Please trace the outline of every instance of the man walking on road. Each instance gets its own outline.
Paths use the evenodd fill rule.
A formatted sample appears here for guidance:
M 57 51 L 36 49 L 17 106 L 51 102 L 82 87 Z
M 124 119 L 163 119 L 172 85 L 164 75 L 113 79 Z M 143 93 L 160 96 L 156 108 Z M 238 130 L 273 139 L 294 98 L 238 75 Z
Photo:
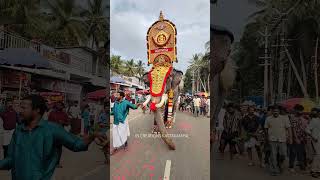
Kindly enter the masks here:
M 117 99 L 114 105 L 113 111 L 112 114 L 114 115 L 114 119 L 112 131 L 113 139 L 113 145 L 114 149 L 111 155 L 115 154 L 123 145 L 125 149 L 126 148 L 128 144 L 127 140 L 128 140 L 129 133 L 129 129 L 128 124 L 126 121 L 127 116 L 129 112 L 129 109 L 137 109 L 137 105 L 131 104 L 128 100 L 124 99 L 125 95 L 124 92 L 121 92 L 117 94 Z
M 67 132 L 63 127 L 45 120 L 42 117 L 46 109 L 45 100 L 40 96 L 34 94 L 23 99 L 22 104 L 22 109 L 23 123 L 16 128 L 9 146 L 8 152 L 8 156 L 2 160 L 0 160 L 0 169 L 5 170 L 11 170 L 12 180 L 50 180 L 52 177 L 59 160 L 59 149 L 63 146 L 74 152 L 87 151 L 89 145 L 94 139 L 96 135 L 86 136 L 81 139 Z
M 305 156 L 306 152 L 305 150 L 306 134 L 305 129 L 302 123 L 304 121 L 303 113 L 304 107 L 301 105 L 297 105 L 294 107 L 295 113 L 295 114 L 291 116 L 290 117 L 290 124 L 292 131 L 292 140 L 293 138 L 292 144 L 288 144 L 289 152 L 289 168 L 291 172 L 294 172 L 295 160 L 297 159 L 301 170 L 304 171 L 306 167 L 306 161 Z
M 227 111 L 224 117 L 223 125 L 224 129 L 222 134 L 221 136 L 220 147 L 220 151 L 222 154 L 223 156 L 224 152 L 224 151 L 227 145 L 229 145 L 230 157 L 230 159 L 233 159 L 233 157 L 236 152 L 236 138 L 240 137 L 239 136 L 240 126 L 240 121 L 241 117 L 239 113 L 235 110 L 234 106 L 235 105 L 231 103 L 227 105 Z
M 253 166 L 254 165 L 253 158 L 253 151 L 252 153 L 253 148 L 255 148 L 257 152 L 258 157 L 260 162 L 260 166 L 262 167 L 264 166 L 262 162 L 262 154 L 261 150 L 260 145 L 257 139 L 257 134 L 260 126 L 259 125 L 259 117 L 255 115 L 255 108 L 253 107 L 249 107 L 249 113 L 243 118 L 242 123 L 243 128 L 245 132 L 245 141 L 244 145 L 248 153 L 249 159 L 249 166 Z
M 197 96 L 196 95 L 193 101 L 194 107 L 194 114 L 197 118 L 199 115 L 201 101 L 201 99 Z
M 312 109 L 311 112 L 310 117 L 311 115 L 311 119 L 310 123 L 306 129 L 306 133 L 312 138 L 312 143 L 314 148 L 314 152 L 313 159 L 311 167 L 311 176 L 315 178 L 319 178 L 320 176 L 320 118 L 318 114 L 316 113 L 320 112 L 320 111 L 316 109 Z
M 280 107 L 278 106 L 274 106 L 272 112 L 273 112 L 273 116 L 271 116 L 266 119 L 265 126 L 267 136 L 267 140 L 268 142 L 269 140 L 271 149 L 270 166 L 271 175 L 275 176 L 280 174 L 282 166 L 283 161 L 285 160 L 286 154 L 286 150 L 287 132 L 289 133 L 288 137 L 289 141 L 289 144 L 292 144 L 292 133 L 290 125 L 290 122 L 288 117 L 283 115 L 280 115 Z M 279 158 L 278 160 L 278 156 L 279 154 Z
M 201 99 L 200 106 L 200 115 L 206 116 L 206 97 L 203 95 Z

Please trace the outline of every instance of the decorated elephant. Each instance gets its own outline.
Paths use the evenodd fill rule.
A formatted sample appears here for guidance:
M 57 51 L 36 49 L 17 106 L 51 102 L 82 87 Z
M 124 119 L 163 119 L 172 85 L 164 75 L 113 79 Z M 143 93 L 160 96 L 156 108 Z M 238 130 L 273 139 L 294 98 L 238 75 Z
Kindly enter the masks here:
M 183 73 L 173 68 L 173 63 L 177 61 L 176 37 L 177 33 L 175 25 L 170 21 L 164 18 L 162 12 L 160 12 L 159 20 L 152 24 L 147 33 L 147 45 L 148 65 L 152 65 L 151 69 L 143 78 L 150 88 L 150 95 L 143 104 L 143 108 L 150 102 L 150 109 L 154 115 L 154 120 L 155 130 L 161 134 L 161 137 L 171 150 L 175 150 L 175 145 L 172 140 L 168 135 L 166 128 L 170 128 L 174 119 L 177 102 L 178 97 L 183 86 L 183 80 L 182 82 Z
M 159 132 L 166 143 L 171 147 L 172 140 L 166 136 L 168 134 L 166 128 L 171 128 L 175 121 L 175 117 L 177 108 L 177 103 L 178 97 L 183 87 L 183 72 L 173 69 L 168 75 L 165 82 L 161 82 L 163 91 L 162 96 L 153 96 L 152 93 L 148 96 L 146 100 L 143 104 L 144 108 L 150 102 L 150 108 L 154 114 L 154 131 Z M 143 76 L 144 82 L 152 89 L 153 86 L 159 83 L 150 83 L 153 82 L 150 78 L 150 71 Z M 173 101 L 169 102 L 171 96 Z M 151 107 L 154 105 L 156 107 Z M 169 110 L 172 109 L 172 111 Z

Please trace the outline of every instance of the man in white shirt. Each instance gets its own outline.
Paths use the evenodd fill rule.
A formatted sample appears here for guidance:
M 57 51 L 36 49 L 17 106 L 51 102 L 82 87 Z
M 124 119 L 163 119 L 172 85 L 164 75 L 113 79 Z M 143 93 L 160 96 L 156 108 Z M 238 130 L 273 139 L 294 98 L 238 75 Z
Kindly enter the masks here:
M 201 98 L 200 100 L 199 96 L 195 96 L 194 101 L 193 99 L 194 107 L 194 114 L 197 118 L 199 115 L 200 108 Z
M 73 105 L 69 107 L 68 112 L 69 116 L 71 120 L 71 131 L 72 133 L 77 135 L 80 134 L 81 130 L 81 115 L 80 117 L 81 112 L 77 101 L 74 101 Z
M 281 170 L 281 166 L 283 162 L 285 159 L 287 151 L 286 149 L 287 135 L 288 135 L 289 144 L 292 144 L 292 132 L 289 119 L 288 116 L 282 115 L 280 115 L 280 107 L 278 106 L 274 106 L 272 110 L 273 115 L 267 118 L 265 123 L 265 127 L 267 135 L 267 140 L 269 141 L 271 148 L 271 158 L 270 165 L 271 175 L 275 176 L 280 174 Z M 278 153 L 280 158 L 278 163 Z M 288 132 L 289 134 L 286 133 Z

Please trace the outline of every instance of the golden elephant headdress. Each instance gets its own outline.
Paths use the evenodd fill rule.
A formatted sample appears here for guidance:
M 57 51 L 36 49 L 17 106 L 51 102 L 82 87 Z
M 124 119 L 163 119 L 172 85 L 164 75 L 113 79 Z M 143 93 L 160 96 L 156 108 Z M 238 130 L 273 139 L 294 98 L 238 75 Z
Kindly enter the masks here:
M 148 65 L 150 64 L 154 65 L 149 73 L 150 87 L 150 92 L 152 96 L 161 96 L 163 93 L 166 81 L 172 70 L 172 66 L 173 62 L 177 62 L 176 53 L 177 55 L 176 42 L 176 37 L 177 33 L 175 25 L 171 21 L 164 19 L 163 15 L 161 10 L 159 20 L 152 24 L 147 33 Z

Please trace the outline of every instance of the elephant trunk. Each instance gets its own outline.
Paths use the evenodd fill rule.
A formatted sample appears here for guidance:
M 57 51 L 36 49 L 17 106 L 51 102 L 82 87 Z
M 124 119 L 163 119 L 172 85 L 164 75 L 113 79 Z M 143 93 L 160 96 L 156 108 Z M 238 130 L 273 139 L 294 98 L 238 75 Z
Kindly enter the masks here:
M 163 122 L 163 117 L 161 113 L 161 109 L 159 108 L 157 108 L 154 112 L 153 110 L 154 116 L 154 121 L 156 122 L 161 135 L 162 140 L 167 144 L 170 150 L 174 150 L 176 149 L 175 145 L 173 141 L 169 136 L 168 138 L 168 133 L 165 127 L 164 120 Z M 160 104 L 160 98 L 154 97 L 152 97 L 152 102 L 158 104 Z M 162 102 L 162 99 L 161 100 Z

